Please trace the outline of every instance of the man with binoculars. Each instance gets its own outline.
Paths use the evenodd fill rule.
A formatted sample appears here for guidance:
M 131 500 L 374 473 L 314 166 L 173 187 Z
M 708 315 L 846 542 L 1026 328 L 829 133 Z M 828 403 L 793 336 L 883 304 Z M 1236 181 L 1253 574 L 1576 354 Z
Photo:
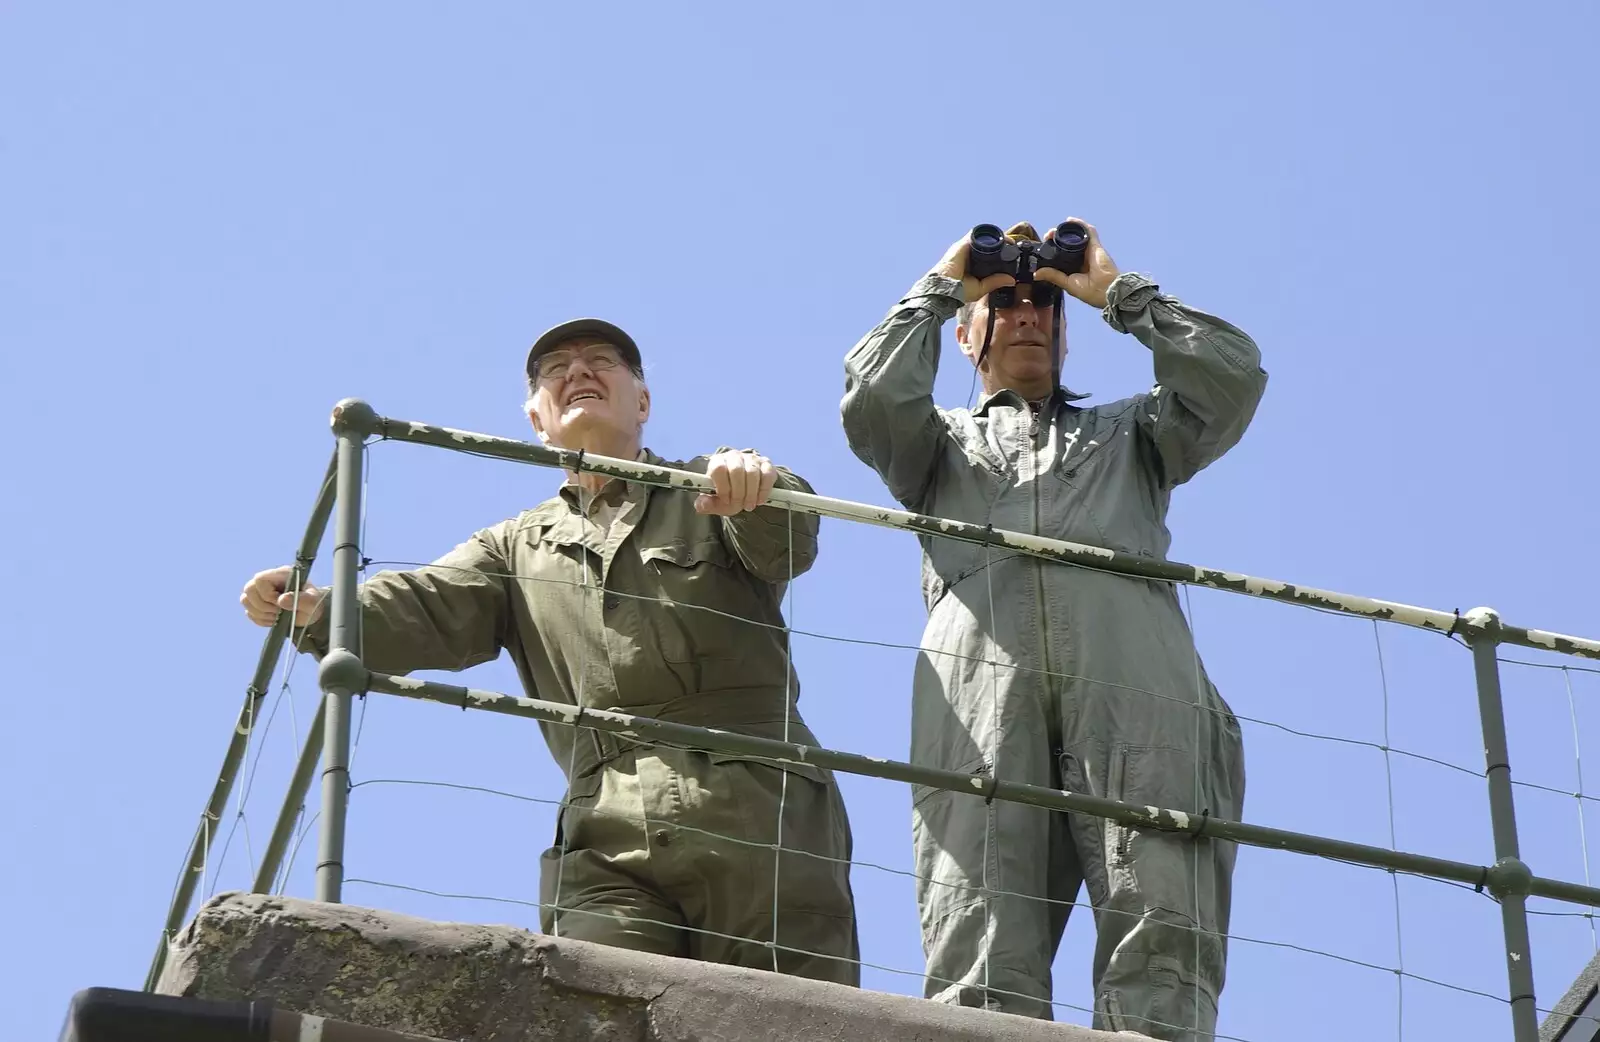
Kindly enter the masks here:
M 1256 344 L 1237 327 L 1179 303 L 1143 275 L 1118 272 L 1093 227 L 1074 219 L 1039 237 L 1030 225 L 980 226 L 961 239 L 847 355 L 842 420 L 852 449 L 911 511 L 1161 558 L 1171 545 L 1165 519 L 1171 491 L 1239 442 L 1268 382 Z M 1238 819 L 1245 789 L 1239 724 L 1206 675 L 1172 585 L 1051 563 L 1007 550 L 924 535 L 923 588 L 929 616 L 913 680 L 912 760 L 920 764 L 1080 792 L 1178 811 Z M 1224 978 L 1234 844 L 919 787 L 914 792 L 913 834 L 929 998 L 1050 1018 L 1051 966 L 1072 904 L 1086 883 L 1097 923 L 1094 1026 L 1170 1039 L 1210 1037 Z M 1153 353 L 1156 386 L 1150 392 L 1091 408 L 1060 384 L 1064 294 L 1092 305 L 1115 331 L 1131 333 Z M 932 400 L 943 322 L 957 315 L 956 339 L 984 386 L 976 409 L 940 409 Z

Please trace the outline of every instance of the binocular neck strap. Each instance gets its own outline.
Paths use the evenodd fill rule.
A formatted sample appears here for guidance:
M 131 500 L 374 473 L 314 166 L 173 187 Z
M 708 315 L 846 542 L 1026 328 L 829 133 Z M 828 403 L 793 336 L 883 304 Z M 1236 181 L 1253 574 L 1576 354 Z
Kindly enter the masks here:
M 995 309 L 989 306 L 986 310 L 986 327 L 982 343 L 974 364 L 976 368 L 980 369 L 987 355 L 992 339 L 995 322 Z
M 1051 341 L 1052 359 L 1052 396 L 1060 384 L 1060 375 L 1063 340 L 1063 314 L 1066 296 L 1063 292 L 1053 309 L 1053 329 Z

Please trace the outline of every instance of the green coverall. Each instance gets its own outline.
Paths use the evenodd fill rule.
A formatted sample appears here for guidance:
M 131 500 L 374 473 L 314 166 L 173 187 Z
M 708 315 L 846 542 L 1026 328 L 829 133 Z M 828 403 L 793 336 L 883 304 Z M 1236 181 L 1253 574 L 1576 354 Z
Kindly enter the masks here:
M 1050 563 L 1009 551 L 923 535 L 923 589 L 929 616 L 913 681 L 912 762 L 1234 820 L 1244 798 L 1244 762 L 1238 722 L 1206 676 L 1172 585 Z M 943 325 L 964 302 L 961 283 L 938 275 L 925 276 L 847 355 L 842 420 L 853 452 L 879 473 L 896 499 L 913 511 L 1163 558 L 1171 542 L 1165 520 L 1171 491 L 1235 445 L 1249 424 L 1267 383 L 1257 346 L 1239 329 L 1165 295 L 1146 277 L 1126 272 L 1111 285 L 1104 319 L 1152 350 L 1157 385 L 1150 393 L 1086 409 L 1062 388 L 1037 405 L 1001 389 L 972 409 L 940 410 L 932 399 Z M 1173 1039 L 1208 1036 L 1223 985 L 1234 844 L 1115 825 L 1105 820 L 921 788 L 914 793 L 913 832 L 929 998 L 1049 1018 L 1052 964 L 1072 903 L 1085 882 L 1096 914 L 1095 1026 Z
M 817 745 L 794 705 L 799 695 L 780 606 L 788 581 L 809 569 L 817 552 L 818 519 L 769 506 L 727 517 L 697 514 L 692 493 L 614 480 L 592 498 L 569 481 L 556 496 L 508 521 L 480 531 L 437 561 L 412 571 L 381 571 L 361 585 L 363 662 L 373 670 L 401 674 L 420 669 L 463 670 L 508 650 L 530 697 Z M 541 862 L 541 924 L 545 932 L 645 951 L 760 968 L 853 985 L 859 984 L 858 944 L 848 872 L 852 839 L 844 805 L 831 772 L 805 764 L 769 765 L 734 756 L 643 745 L 602 731 L 540 724 L 569 785 L 554 841 Z M 327 613 L 306 631 L 310 650 L 327 653 Z M 645 450 L 642 461 L 705 473 L 709 457 L 669 463 Z M 779 467 L 776 487 L 811 491 L 805 481 Z M 781 802 L 783 858 L 773 872 Z

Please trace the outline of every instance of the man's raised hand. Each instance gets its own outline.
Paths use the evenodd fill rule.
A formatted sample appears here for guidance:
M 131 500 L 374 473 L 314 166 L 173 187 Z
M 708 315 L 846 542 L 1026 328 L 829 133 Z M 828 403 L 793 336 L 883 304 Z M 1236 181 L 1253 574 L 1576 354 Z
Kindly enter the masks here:
M 1084 271 L 1070 275 L 1041 266 L 1034 274 L 1034 278 L 1057 286 L 1083 302 L 1097 308 L 1106 307 L 1109 288 L 1120 272 L 1102 245 L 1097 231 L 1093 226 L 1077 218 L 1068 218 L 1087 229 L 1089 241 L 1086 252 Z M 1053 229 L 1047 236 L 1053 239 Z
M 935 267 L 933 273 L 957 280 L 962 283 L 965 303 L 973 303 L 996 289 L 1016 284 L 1013 276 L 1001 273 L 994 274 L 980 281 L 967 273 L 971 247 L 970 231 L 948 249 L 945 255 Z

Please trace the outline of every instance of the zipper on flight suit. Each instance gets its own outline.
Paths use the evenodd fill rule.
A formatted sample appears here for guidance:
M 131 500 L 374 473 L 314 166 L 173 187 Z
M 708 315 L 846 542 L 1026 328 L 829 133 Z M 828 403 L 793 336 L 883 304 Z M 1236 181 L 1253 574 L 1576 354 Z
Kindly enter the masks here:
M 1036 601 L 1042 645 L 1041 659 L 1045 673 L 1044 680 L 1046 692 L 1051 692 L 1054 672 L 1051 654 L 1051 644 L 1044 586 L 1045 582 L 1045 565 L 1042 559 L 1035 557 L 1034 562 L 1036 573 Z M 1037 445 L 1037 440 L 1043 403 L 1036 407 L 1029 402 L 1031 415 L 1028 453 L 1032 466 L 1033 534 L 1040 535 L 1041 518 L 1040 489 L 1042 476 Z

